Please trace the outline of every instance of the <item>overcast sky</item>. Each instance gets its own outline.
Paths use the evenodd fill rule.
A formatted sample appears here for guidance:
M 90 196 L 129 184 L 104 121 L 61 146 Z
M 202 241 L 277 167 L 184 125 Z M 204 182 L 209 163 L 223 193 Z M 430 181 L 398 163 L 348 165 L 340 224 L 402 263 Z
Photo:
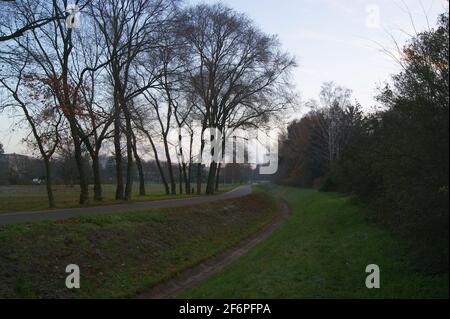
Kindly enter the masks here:
M 401 44 L 412 35 L 427 28 L 427 16 L 431 26 L 435 24 L 438 15 L 448 9 L 448 0 L 222 0 L 221 2 L 239 11 L 247 14 L 266 33 L 278 35 L 284 49 L 295 56 L 299 65 L 294 74 L 294 81 L 303 101 L 317 97 L 323 82 L 332 81 L 352 89 L 354 97 L 368 110 L 375 104 L 374 97 L 378 85 L 389 79 L 390 75 L 397 72 L 398 68 L 394 61 L 381 51 L 381 47 L 392 48 L 393 44 L 390 34 Z M 13 130 L 14 119 L 10 119 L 10 113 L 0 114 L 0 142 L 4 144 L 5 151 L 9 153 L 14 152 L 25 153 L 25 147 L 20 142 L 25 133 L 21 130 Z M 208 3 L 220 2 L 214 0 L 204 1 L 190 0 L 191 3 L 203 2 Z

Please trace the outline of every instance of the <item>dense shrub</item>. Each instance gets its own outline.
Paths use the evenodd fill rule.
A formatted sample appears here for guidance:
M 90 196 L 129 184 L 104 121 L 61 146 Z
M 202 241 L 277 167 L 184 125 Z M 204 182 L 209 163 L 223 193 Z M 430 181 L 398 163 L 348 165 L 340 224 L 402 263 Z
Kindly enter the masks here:
M 424 32 L 411 39 L 403 51 L 402 67 L 403 71 L 393 77 L 392 85 L 385 85 L 378 98 L 385 106 L 385 110 L 367 115 L 345 128 L 347 139 L 339 145 L 339 156 L 329 156 L 329 163 L 321 165 L 327 170 L 319 172 L 310 169 L 316 164 L 303 165 L 300 171 L 292 170 L 287 181 L 300 176 L 314 175 L 314 179 L 325 177 L 320 189 L 327 191 L 340 191 L 354 194 L 356 198 L 370 206 L 373 218 L 386 225 L 398 234 L 405 238 L 410 245 L 411 254 L 416 257 L 416 265 L 429 273 L 448 271 L 449 257 L 449 196 L 448 192 L 449 168 L 449 76 L 448 68 L 449 45 L 448 13 L 441 16 L 437 28 Z M 305 151 L 306 149 L 296 148 L 304 153 L 289 154 L 287 163 L 309 163 L 315 159 Z M 309 133 L 302 136 L 304 145 L 315 145 L 313 140 L 307 138 L 318 128 L 303 124 L 301 128 Z M 300 121 L 290 125 L 303 132 L 298 126 L 304 122 Z M 290 141 L 295 134 L 288 134 L 290 145 L 300 144 Z M 329 144 L 325 143 L 321 149 L 330 149 Z M 284 166 L 282 172 L 290 171 Z M 313 187 L 312 183 L 304 186 Z
M 431 271 L 448 270 L 449 237 L 448 233 L 449 219 L 448 185 L 449 171 L 449 116 L 448 43 L 449 39 L 448 22 L 448 14 L 441 16 L 438 27 L 434 30 L 420 34 L 412 40 L 404 50 L 404 71 L 395 76 L 392 87 L 386 86 L 378 98 L 389 108 L 366 118 L 360 131 L 347 148 L 332 173 L 337 184 L 345 191 L 351 191 L 375 207 L 381 220 L 409 239 L 413 253 L 419 257 L 420 265 Z

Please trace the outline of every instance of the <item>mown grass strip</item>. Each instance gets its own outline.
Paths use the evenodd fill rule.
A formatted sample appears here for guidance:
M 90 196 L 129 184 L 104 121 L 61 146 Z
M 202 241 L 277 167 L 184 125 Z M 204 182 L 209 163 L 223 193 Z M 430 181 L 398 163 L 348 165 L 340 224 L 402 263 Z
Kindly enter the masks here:
M 364 212 L 347 197 L 332 193 L 322 193 L 312 190 L 282 187 L 273 187 L 265 190 L 283 198 L 288 202 L 292 210 L 292 216 L 268 239 L 222 272 L 210 278 L 202 284 L 183 293 L 178 297 L 189 298 L 448 298 L 448 273 L 427 275 L 416 270 L 404 244 L 384 229 L 367 221 Z M 368 264 L 378 264 L 381 271 L 381 289 L 367 289 L 365 285 L 366 276 L 365 269 Z

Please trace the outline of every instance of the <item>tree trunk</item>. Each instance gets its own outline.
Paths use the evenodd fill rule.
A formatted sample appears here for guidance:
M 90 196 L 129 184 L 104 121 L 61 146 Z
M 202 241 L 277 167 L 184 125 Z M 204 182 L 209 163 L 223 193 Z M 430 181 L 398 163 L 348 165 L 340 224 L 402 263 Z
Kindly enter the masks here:
M 124 186 L 123 182 L 122 159 L 121 149 L 120 134 L 120 120 L 117 118 L 114 122 L 114 146 L 115 150 L 116 172 L 116 190 L 115 199 L 118 200 L 123 200 L 124 198 Z M 116 116 L 118 117 L 119 115 Z
M 139 179 L 139 194 L 140 196 L 144 196 L 146 195 L 145 186 L 145 181 L 143 168 L 141 159 L 137 151 L 136 138 L 134 134 L 133 135 L 133 150 L 137 168 L 138 169 Z
M 216 175 L 215 179 L 215 191 L 219 191 L 219 182 L 221 166 L 221 163 L 218 163 Z M 225 133 L 224 131 L 222 137 L 221 154 L 222 162 L 225 163 L 225 140 Z
M 196 191 L 197 195 L 201 195 L 202 177 L 202 165 L 203 164 L 199 163 L 197 165 L 197 189 Z
M 186 194 L 190 194 L 190 185 L 189 185 L 187 180 L 186 165 L 184 158 L 184 156 L 182 144 L 182 140 L 181 129 L 180 130 L 179 137 L 178 135 L 179 141 L 180 157 L 181 163 L 179 163 L 180 184 L 180 195 L 182 192 L 182 185 L 184 181 L 185 187 L 185 192 Z
M 93 154 L 92 159 L 92 165 L 94 181 L 94 200 L 99 201 L 103 200 L 102 199 L 102 190 L 101 179 L 99 163 L 99 157 L 98 150 Z
M 83 205 L 88 203 L 89 195 L 88 185 L 87 180 L 85 173 L 83 160 L 81 147 L 81 143 L 77 134 L 76 129 L 72 126 L 76 124 L 71 124 L 71 132 L 74 143 L 74 154 L 79 174 L 80 190 L 79 204 Z
M 214 193 L 215 178 L 217 166 L 217 163 L 214 161 L 212 161 L 210 165 L 208 177 L 207 181 L 206 194 L 209 195 L 213 195 Z
M 54 198 L 52 189 L 51 174 L 50 167 L 50 163 L 49 158 L 44 158 L 45 165 L 46 181 L 46 186 L 47 194 L 48 198 L 49 208 L 54 208 L 55 206 Z
M 189 186 L 190 190 L 190 194 L 193 194 L 194 193 L 194 189 L 191 185 L 192 169 L 192 163 L 190 162 L 188 166 L 188 170 L 187 185 Z
M 185 188 L 185 192 L 186 194 L 190 194 L 191 193 L 190 184 L 190 177 L 187 172 L 187 167 L 186 163 L 183 163 L 182 167 L 183 181 L 184 179 Z
M 208 177 L 207 181 L 206 194 L 209 195 L 214 195 L 215 183 L 217 166 L 218 162 L 214 161 L 215 156 L 219 157 L 214 153 L 218 151 L 214 148 L 211 148 L 211 156 L 212 160 L 210 165 Z M 211 146 L 213 142 L 213 137 L 212 135 L 210 139 L 211 141 Z
M 204 126 L 202 129 L 201 139 L 201 143 L 200 154 L 199 162 L 197 165 L 197 195 L 201 195 L 202 177 L 202 156 L 205 144 L 203 137 L 203 134 L 205 130 Z
M 183 192 L 182 185 L 183 187 L 183 177 L 182 166 L 183 165 L 179 164 L 179 194 L 181 195 Z M 187 194 L 187 189 L 186 192 Z
M 221 163 L 219 163 L 217 167 L 216 177 L 215 184 L 215 190 L 216 192 L 219 191 L 219 182 L 220 178 L 218 177 L 220 177 Z
M 165 192 L 167 196 L 168 195 L 170 194 L 169 188 L 163 169 L 159 160 L 159 158 L 156 147 L 151 136 L 148 131 L 143 130 L 143 131 L 146 135 L 152 147 L 154 153 L 155 159 L 160 175 L 162 181 L 165 188 Z
M 185 163 L 184 171 L 186 175 L 186 165 L 187 167 L 187 176 L 185 177 L 186 189 L 188 190 L 188 194 L 189 194 L 193 193 L 193 189 L 191 189 L 191 181 L 192 163 L 192 152 L 193 138 L 193 134 L 190 134 L 190 138 L 189 155 L 189 162 L 187 166 Z
M 169 175 L 171 190 L 171 194 L 175 195 L 176 193 L 176 184 L 174 179 L 173 170 L 170 154 L 167 140 L 167 136 L 163 138 L 167 162 L 168 167 Z
M 164 171 L 158 158 L 155 157 L 155 159 L 161 178 L 161 179 L 165 188 L 165 192 L 167 196 L 168 195 L 170 194 L 169 186 L 167 181 L 165 177 Z
M 132 130 L 130 114 L 126 104 L 124 101 L 123 107 L 125 118 L 125 122 L 126 126 L 125 131 L 126 138 L 127 154 L 127 173 L 125 191 L 125 200 L 130 201 L 132 196 L 133 172 L 133 151 Z

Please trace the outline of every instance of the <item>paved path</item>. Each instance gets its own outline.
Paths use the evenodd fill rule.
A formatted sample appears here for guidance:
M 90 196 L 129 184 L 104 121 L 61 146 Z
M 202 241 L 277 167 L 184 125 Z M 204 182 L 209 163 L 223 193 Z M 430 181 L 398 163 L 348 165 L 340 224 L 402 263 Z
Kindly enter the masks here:
M 241 197 L 251 193 L 251 186 L 245 185 L 236 188 L 228 192 L 216 195 L 208 196 L 202 196 L 189 198 L 161 200 L 156 201 L 134 202 L 125 204 L 121 204 L 102 206 L 85 207 L 36 211 L 8 213 L 0 213 L 0 224 L 8 224 L 24 222 L 28 222 L 46 220 L 55 220 L 64 219 L 79 215 L 92 214 L 106 214 L 119 212 L 135 211 L 156 208 L 165 208 L 194 205 L 211 202 L 214 201 Z
M 279 218 L 267 226 L 263 230 L 252 237 L 227 251 L 200 264 L 194 267 L 181 272 L 181 274 L 174 278 L 157 285 L 147 292 L 136 297 L 139 299 L 162 299 L 175 298 L 178 294 L 187 289 L 193 287 L 206 279 L 212 275 L 220 271 L 253 248 L 259 243 L 268 238 L 289 216 L 290 210 L 287 204 L 283 202 L 282 213 Z

